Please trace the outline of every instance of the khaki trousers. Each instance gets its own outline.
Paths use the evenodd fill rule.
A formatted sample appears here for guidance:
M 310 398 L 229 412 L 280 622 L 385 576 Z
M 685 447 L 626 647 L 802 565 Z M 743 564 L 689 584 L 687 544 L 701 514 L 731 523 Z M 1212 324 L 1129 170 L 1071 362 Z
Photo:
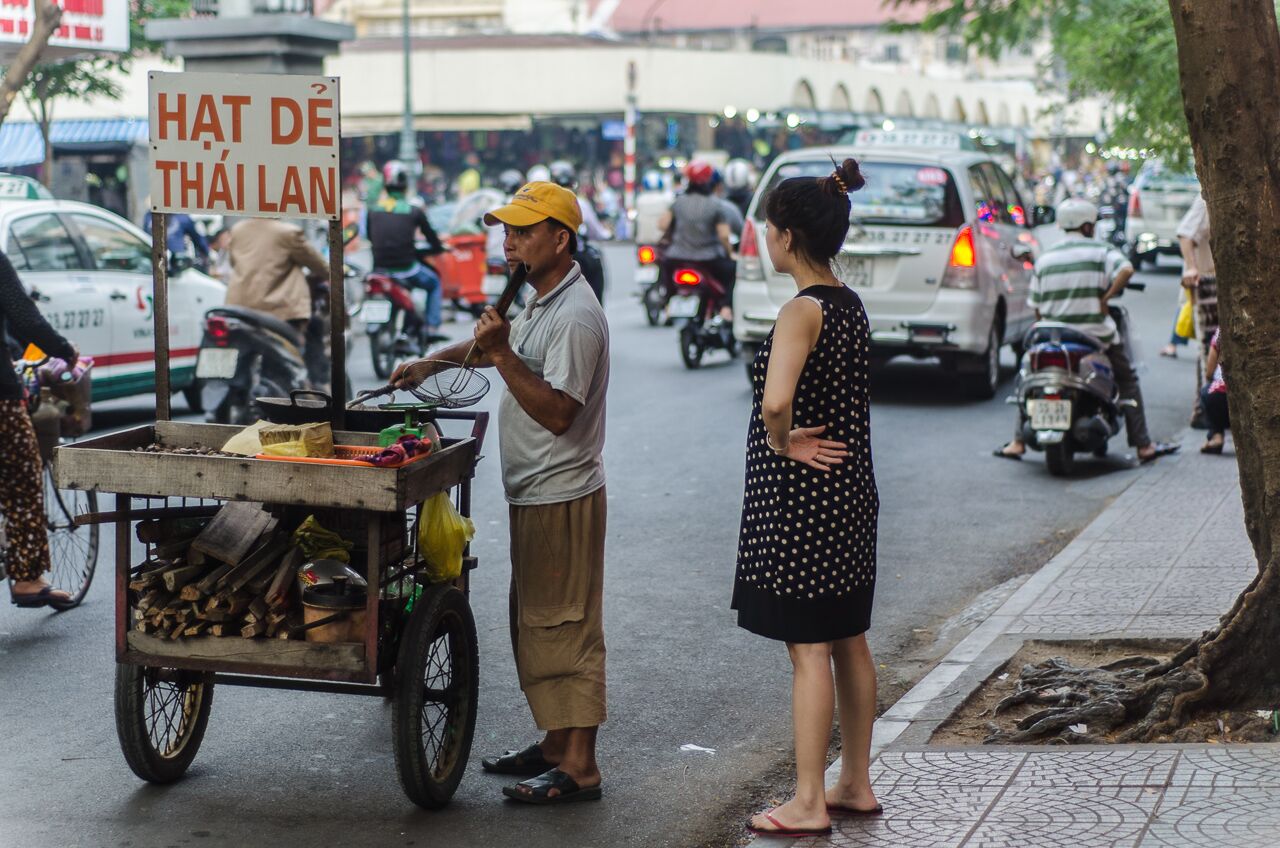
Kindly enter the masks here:
M 512 578 L 510 594 L 510 624 L 513 649 L 520 682 L 539 730 L 598 727 L 606 718 L 605 652 L 602 611 L 607 500 L 604 488 L 578 499 L 554 504 L 510 507 Z

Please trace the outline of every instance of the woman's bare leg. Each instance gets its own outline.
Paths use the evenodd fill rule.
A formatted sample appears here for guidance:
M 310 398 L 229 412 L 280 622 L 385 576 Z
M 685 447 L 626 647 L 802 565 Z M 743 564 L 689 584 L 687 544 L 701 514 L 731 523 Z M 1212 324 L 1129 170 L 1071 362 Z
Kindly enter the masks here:
M 874 662 L 864 635 L 833 642 L 832 651 L 835 668 L 835 683 L 842 740 L 841 773 L 837 784 L 825 793 L 828 803 L 858 810 L 873 810 L 878 803 L 872 790 L 869 775 L 871 737 L 876 707 L 876 675 Z
M 784 825 L 794 828 L 825 828 L 830 822 L 825 801 L 823 780 L 834 715 L 835 699 L 831 661 L 831 643 L 787 643 L 793 666 L 793 720 L 797 766 L 797 792 L 794 798 L 772 811 L 773 816 Z M 753 826 L 765 830 L 774 828 L 761 814 L 752 819 Z

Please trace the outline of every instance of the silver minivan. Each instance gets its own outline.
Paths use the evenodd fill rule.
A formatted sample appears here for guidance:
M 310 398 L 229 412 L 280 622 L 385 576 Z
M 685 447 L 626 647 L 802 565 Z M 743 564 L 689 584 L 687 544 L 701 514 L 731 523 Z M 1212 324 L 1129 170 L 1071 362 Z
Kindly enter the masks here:
M 999 349 L 1006 344 L 1017 345 L 1035 317 L 1026 303 L 1032 265 L 1038 247 L 1032 228 L 1035 222 L 1011 179 L 988 154 L 960 149 L 956 147 L 924 148 L 880 144 L 811 148 L 781 155 L 764 174 L 750 205 L 742 238 L 734 298 L 734 335 L 751 355 L 768 335 L 783 304 L 797 293 L 792 278 L 778 274 L 768 260 L 763 213 L 768 192 L 784 179 L 799 176 L 825 176 L 833 170 L 832 162 L 852 157 L 859 161 L 867 186 L 851 195 L 851 228 L 836 264 L 837 275 L 860 295 L 869 316 L 873 359 L 885 360 L 898 355 L 939 359 L 942 367 L 957 374 L 973 397 L 994 397 L 1000 378 Z
M 1126 223 L 1126 242 L 1130 247 L 1130 259 L 1138 270 L 1144 262 L 1154 263 L 1159 254 L 1176 255 L 1180 253 L 1176 233 L 1177 227 L 1200 192 L 1200 185 L 1194 173 L 1171 168 L 1158 160 L 1149 160 L 1143 164 L 1130 190 Z

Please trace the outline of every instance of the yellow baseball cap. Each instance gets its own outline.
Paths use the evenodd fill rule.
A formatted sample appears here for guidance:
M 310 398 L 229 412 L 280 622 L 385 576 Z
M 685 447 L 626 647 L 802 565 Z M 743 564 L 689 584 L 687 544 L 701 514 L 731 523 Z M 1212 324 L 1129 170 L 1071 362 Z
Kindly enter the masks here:
M 491 226 L 502 224 L 519 227 L 528 227 L 551 218 L 576 232 L 582 223 L 581 211 L 575 193 L 552 182 L 531 182 L 519 189 L 509 204 L 484 215 L 485 224 Z

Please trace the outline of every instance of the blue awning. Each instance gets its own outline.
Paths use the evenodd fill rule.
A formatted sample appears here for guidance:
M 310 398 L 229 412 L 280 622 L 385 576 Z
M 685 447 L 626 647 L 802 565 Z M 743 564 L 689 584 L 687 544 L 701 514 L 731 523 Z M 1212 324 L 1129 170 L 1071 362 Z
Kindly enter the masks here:
M 112 118 L 54 121 L 51 128 L 51 141 L 55 147 L 71 151 L 88 148 L 99 148 L 109 145 L 119 145 L 126 148 L 136 143 L 145 143 L 148 136 L 148 121 L 141 118 Z M 0 168 L 11 168 L 41 163 L 44 159 L 44 147 L 38 125 L 33 122 L 6 122 L 0 128 Z

